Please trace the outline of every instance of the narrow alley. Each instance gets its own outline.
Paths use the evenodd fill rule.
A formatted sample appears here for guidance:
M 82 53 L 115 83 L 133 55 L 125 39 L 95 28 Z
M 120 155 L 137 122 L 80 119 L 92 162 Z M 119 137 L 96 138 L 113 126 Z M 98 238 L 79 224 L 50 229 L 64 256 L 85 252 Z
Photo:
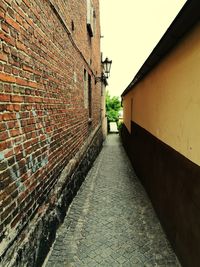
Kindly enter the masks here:
M 108 136 L 101 152 L 87 176 L 85 181 L 71 205 L 64 222 L 59 229 L 53 246 L 44 265 L 46 267 L 80 267 L 84 266 L 91 267 L 100 266 L 104 267 L 109 266 L 129 266 L 133 267 L 152 266 L 160 266 L 175 267 L 180 265 L 167 240 L 153 209 L 149 199 L 134 172 L 122 145 L 118 134 L 112 134 Z

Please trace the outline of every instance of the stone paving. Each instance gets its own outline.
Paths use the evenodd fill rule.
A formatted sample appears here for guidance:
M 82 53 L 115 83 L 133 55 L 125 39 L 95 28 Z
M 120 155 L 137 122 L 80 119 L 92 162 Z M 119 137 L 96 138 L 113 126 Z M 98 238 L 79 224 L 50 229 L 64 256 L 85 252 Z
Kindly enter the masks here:
M 94 267 L 98 266 L 105 267 L 116 267 L 120 266 L 125 267 L 152 267 L 156 266 L 163 267 L 181 267 L 168 242 L 157 218 L 150 202 L 143 188 L 137 178 L 134 172 L 123 148 L 118 134 L 113 134 L 108 136 L 101 152 L 87 176 L 85 181 L 71 205 L 64 222 L 58 231 L 56 239 L 47 261 L 44 265 L 46 267 Z

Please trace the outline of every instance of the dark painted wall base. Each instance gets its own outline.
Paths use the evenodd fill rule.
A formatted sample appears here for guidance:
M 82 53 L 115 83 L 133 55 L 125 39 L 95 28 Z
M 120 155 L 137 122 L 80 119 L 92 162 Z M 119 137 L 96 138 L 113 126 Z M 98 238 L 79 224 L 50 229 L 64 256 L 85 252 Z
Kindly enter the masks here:
M 68 163 L 66 167 L 62 172 L 54 189 L 50 194 L 47 201 L 42 205 L 37 214 L 26 228 L 22 232 L 18 238 L 6 252 L 0 260 L 0 266 L 19 267 L 25 266 L 36 267 L 40 267 L 42 264 L 55 238 L 56 232 L 59 226 L 63 221 L 67 210 L 73 198 L 76 194 L 86 176 L 86 175 L 100 151 L 103 143 L 103 137 L 101 127 L 99 127 L 88 139 L 84 146 L 76 157 Z
M 151 199 L 155 209 L 167 234 L 172 245 L 182 265 L 188 267 L 200 267 L 200 167 L 189 160 L 138 125 L 132 122 L 131 135 L 124 125 L 121 132 L 122 141 L 137 174 L 147 191 Z

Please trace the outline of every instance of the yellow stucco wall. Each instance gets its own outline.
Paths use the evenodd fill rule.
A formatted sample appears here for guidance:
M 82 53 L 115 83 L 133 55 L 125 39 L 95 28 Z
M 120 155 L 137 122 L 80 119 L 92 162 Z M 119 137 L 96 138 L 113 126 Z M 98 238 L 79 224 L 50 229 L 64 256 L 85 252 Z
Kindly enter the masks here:
M 192 161 L 200 165 L 200 24 L 198 24 L 160 63 L 141 81 L 129 93 L 123 97 L 124 115 L 124 123 L 130 132 L 130 123 L 131 119 L 164 142 L 169 145 Z

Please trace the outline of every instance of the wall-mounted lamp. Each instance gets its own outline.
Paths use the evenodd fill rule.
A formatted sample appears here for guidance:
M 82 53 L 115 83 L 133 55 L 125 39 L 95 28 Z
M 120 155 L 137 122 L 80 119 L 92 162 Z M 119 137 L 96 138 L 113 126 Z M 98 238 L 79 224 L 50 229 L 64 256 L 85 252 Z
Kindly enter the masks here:
M 102 72 L 101 77 L 96 77 L 95 79 L 95 83 L 99 82 L 103 82 L 106 86 L 108 84 L 107 81 L 108 77 L 110 76 L 110 72 L 112 61 L 113 60 L 109 60 L 107 57 L 105 60 L 101 62 L 102 64 Z
M 112 62 L 112 60 L 109 60 L 106 56 L 106 59 L 102 62 L 103 68 L 103 70 L 105 74 L 106 77 L 107 75 L 107 79 L 109 77 L 110 73 L 111 66 Z

